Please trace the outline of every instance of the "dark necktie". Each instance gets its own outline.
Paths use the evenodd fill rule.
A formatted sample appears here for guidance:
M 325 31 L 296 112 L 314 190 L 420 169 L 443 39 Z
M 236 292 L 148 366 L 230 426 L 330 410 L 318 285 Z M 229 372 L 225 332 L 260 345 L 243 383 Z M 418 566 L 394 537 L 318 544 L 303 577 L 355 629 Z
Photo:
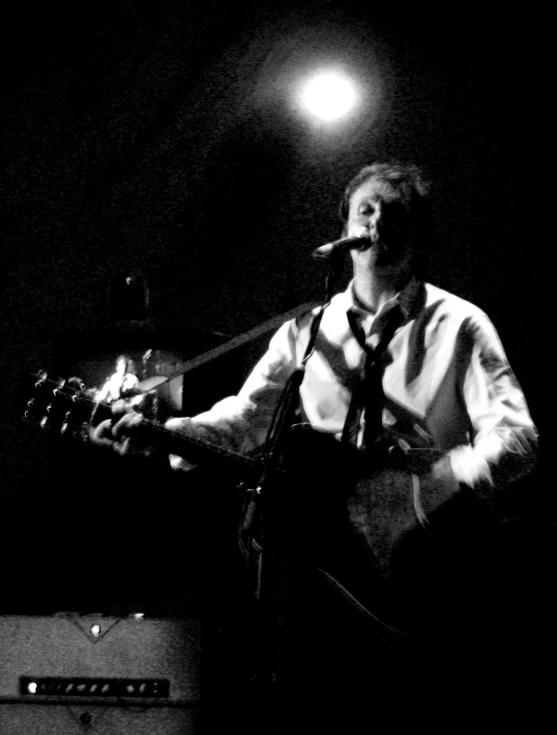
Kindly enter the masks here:
M 358 438 L 360 430 L 362 413 L 364 417 L 363 447 L 368 448 L 373 446 L 383 434 L 382 416 L 384 401 L 384 396 L 382 384 L 383 374 L 389 358 L 387 348 L 395 332 L 402 322 L 403 314 L 399 304 L 393 306 L 381 312 L 374 321 L 370 334 L 366 337 L 355 312 L 349 311 L 347 315 L 351 328 L 358 342 L 365 352 L 366 357 L 363 376 L 355 386 L 343 431 L 342 441 L 353 446 L 358 446 Z

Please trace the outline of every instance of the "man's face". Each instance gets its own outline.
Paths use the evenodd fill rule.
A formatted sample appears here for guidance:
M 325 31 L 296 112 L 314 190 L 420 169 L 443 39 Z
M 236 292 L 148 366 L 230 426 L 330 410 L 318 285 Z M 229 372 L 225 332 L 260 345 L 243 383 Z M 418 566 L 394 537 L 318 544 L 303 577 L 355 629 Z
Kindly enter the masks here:
M 410 263 L 414 250 L 414 234 L 411 214 L 400 193 L 388 183 L 372 178 L 366 181 L 355 190 L 350 199 L 346 233 L 348 237 L 357 236 L 363 227 L 369 232 L 371 246 L 364 251 L 352 250 L 353 263 L 369 267 L 396 266 Z

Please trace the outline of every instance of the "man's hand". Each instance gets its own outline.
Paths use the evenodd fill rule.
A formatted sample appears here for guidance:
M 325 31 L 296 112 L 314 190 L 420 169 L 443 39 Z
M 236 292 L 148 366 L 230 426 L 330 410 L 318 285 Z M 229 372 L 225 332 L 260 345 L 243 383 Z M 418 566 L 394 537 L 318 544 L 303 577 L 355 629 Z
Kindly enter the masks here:
M 139 430 L 144 421 L 143 415 L 136 412 L 127 413 L 114 423 L 114 419 L 109 419 L 101 422 L 95 427 L 90 427 L 89 432 L 89 437 L 92 442 L 98 446 L 110 447 L 121 456 L 135 454 L 133 455 L 141 454 L 148 456 L 152 451 L 150 447 L 142 446 L 138 440 Z
M 152 447 L 141 442 L 141 428 L 145 420 L 142 414 L 133 411 L 123 415 L 117 414 L 115 418 L 106 420 L 89 429 L 89 439 L 98 446 L 108 447 L 121 456 L 135 456 L 139 455 L 150 456 L 153 451 Z M 169 458 L 171 468 L 175 470 L 189 471 L 197 466 L 176 455 L 170 453 Z M 183 419 L 169 419 L 166 423 L 164 428 L 169 432 L 184 433 Z

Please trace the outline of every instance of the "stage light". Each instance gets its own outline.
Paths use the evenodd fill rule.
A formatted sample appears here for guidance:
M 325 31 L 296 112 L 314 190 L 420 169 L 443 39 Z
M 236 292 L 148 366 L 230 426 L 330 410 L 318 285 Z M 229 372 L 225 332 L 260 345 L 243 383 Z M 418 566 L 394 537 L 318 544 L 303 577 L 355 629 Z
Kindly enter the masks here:
M 358 101 L 358 93 L 354 82 L 344 73 L 334 70 L 316 72 L 301 84 L 299 90 L 299 98 L 304 110 L 322 122 L 333 122 L 347 116 L 354 108 Z

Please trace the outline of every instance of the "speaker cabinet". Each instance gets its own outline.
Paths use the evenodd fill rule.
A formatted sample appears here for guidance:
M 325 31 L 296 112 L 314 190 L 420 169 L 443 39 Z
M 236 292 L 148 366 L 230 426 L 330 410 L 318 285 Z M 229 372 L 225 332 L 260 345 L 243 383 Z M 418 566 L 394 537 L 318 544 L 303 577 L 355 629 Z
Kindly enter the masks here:
M 84 732 L 93 735 L 196 735 L 201 732 L 199 728 L 197 711 L 183 708 L 169 708 L 153 707 L 141 708 L 88 705 L 75 706 L 69 705 L 8 704 L 0 702 L 0 734 L 5 735 L 79 735 Z
M 201 692 L 200 671 L 200 622 L 195 618 L 151 619 L 139 614 L 122 617 L 86 614 L 63 613 L 50 616 L 0 616 L 0 735 L 31 735 L 77 733 L 90 731 L 100 735 L 144 735 L 188 735 L 196 733 Z

